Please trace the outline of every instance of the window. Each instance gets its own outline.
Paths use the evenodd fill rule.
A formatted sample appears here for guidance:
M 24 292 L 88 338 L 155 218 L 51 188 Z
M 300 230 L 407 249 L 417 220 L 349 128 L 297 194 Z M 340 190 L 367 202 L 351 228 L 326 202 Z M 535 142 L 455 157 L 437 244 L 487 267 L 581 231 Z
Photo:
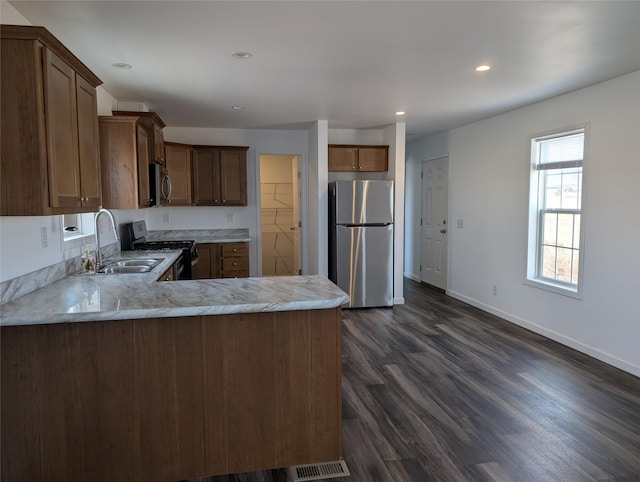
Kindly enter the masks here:
M 543 287 L 566 294 L 580 295 L 583 251 L 582 246 L 583 165 L 584 161 L 585 129 L 577 129 L 546 136 L 533 138 L 531 144 L 531 164 L 529 222 L 529 240 L 527 280 Z
M 85 213 L 81 214 L 62 215 L 63 236 L 65 243 L 76 239 L 85 238 L 94 234 L 94 226 L 93 219 L 94 213 Z

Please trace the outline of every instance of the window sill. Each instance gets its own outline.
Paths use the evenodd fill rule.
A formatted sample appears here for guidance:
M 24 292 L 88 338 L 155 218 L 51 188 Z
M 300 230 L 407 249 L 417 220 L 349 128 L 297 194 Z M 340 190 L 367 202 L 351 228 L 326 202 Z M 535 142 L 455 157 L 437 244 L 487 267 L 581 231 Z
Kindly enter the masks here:
M 577 288 L 568 287 L 568 286 L 538 279 L 525 279 L 524 284 L 540 289 L 561 295 L 579 300 L 582 300 L 582 294 L 580 289 L 576 287 Z

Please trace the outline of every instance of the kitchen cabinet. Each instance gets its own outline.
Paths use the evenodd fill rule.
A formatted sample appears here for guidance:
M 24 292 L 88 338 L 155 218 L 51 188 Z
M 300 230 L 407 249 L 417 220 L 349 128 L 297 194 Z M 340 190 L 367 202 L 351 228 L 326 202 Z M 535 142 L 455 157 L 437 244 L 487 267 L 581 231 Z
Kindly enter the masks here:
M 221 244 L 220 248 L 221 268 L 221 278 L 238 278 L 249 277 L 249 252 L 248 243 L 243 242 L 241 243 L 229 243 Z
M 163 273 L 157 281 L 173 281 L 175 278 L 175 264 L 174 264 Z
M 249 147 L 215 146 L 193 146 L 193 186 L 194 204 L 200 206 L 247 206 L 247 186 L 246 153 Z
M 53 482 L 88 481 L 172 481 L 342 459 L 341 382 L 341 308 L 184 317 L 136 319 L 0 327 L 2 439 L 1 478 L 7 481 L 42 481 Z
M 148 132 L 149 138 L 149 160 L 153 163 L 164 164 L 165 162 L 164 140 L 163 129 L 166 125 L 156 112 L 117 111 L 114 111 L 111 113 L 115 116 L 131 116 L 135 117 L 144 125 Z
M 341 172 L 384 172 L 388 170 L 388 146 L 341 145 L 329 145 L 328 171 Z
M 192 203 L 192 175 L 191 146 L 183 144 L 164 142 L 165 156 L 164 154 L 165 164 L 163 173 L 167 175 L 170 181 L 171 191 L 169 199 L 161 199 L 161 205 L 180 206 L 190 206 Z
M 150 161 L 149 140 L 149 131 L 146 123 L 141 117 L 133 116 L 100 116 L 99 121 L 100 151 L 101 160 L 103 205 L 107 208 L 118 209 L 132 209 L 150 207 L 149 165 Z
M 239 243 L 216 243 L 198 244 L 199 257 L 195 272 L 194 279 L 200 279 L 235 278 L 249 277 L 249 248 L 248 243 L 244 242 Z
M 19 216 L 65 214 L 97 211 L 101 204 L 101 189 L 96 87 L 102 83 L 91 71 L 43 27 L 1 25 L 0 30 L 1 40 L 0 45 L 2 78 L 1 87 L 1 135 L 2 140 L 0 166 L 2 173 L 0 215 L 15 215 Z

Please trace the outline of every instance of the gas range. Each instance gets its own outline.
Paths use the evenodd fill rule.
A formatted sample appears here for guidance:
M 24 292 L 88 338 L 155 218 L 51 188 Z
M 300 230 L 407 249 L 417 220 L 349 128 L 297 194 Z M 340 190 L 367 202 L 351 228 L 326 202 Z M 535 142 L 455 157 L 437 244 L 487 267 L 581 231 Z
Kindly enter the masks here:
M 120 226 L 121 236 L 121 250 L 148 250 L 159 251 L 182 250 L 182 253 L 176 262 L 176 279 L 192 279 L 192 267 L 197 263 L 198 255 L 198 251 L 194 240 L 175 240 L 147 241 L 147 237 L 148 233 L 145 221 L 139 221 L 131 223 L 125 223 Z

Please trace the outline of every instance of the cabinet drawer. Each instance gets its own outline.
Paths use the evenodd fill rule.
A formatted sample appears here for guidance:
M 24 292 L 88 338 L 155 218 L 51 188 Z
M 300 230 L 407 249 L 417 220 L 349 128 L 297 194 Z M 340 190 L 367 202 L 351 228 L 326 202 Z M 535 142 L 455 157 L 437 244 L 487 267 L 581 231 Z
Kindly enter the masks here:
M 249 261 L 247 257 L 223 257 L 222 262 L 222 268 L 224 274 L 231 271 L 248 271 L 249 267 Z
M 248 256 L 248 247 L 247 243 L 226 243 L 222 245 L 222 257 L 237 256 Z

